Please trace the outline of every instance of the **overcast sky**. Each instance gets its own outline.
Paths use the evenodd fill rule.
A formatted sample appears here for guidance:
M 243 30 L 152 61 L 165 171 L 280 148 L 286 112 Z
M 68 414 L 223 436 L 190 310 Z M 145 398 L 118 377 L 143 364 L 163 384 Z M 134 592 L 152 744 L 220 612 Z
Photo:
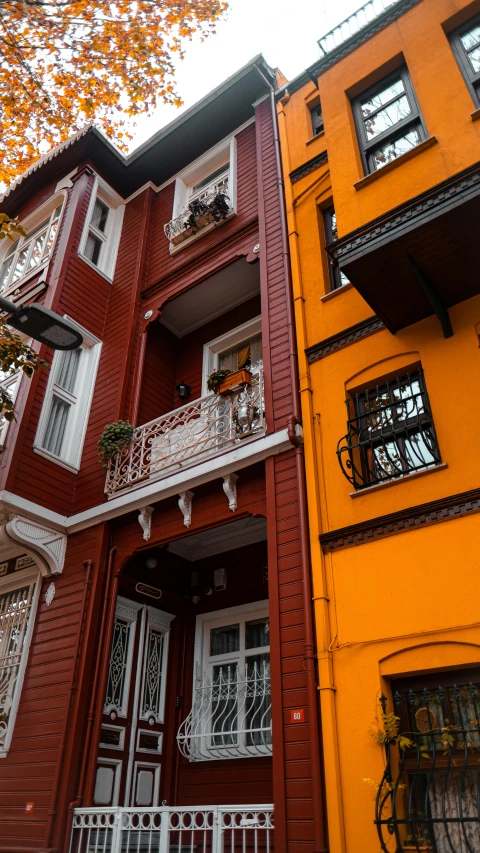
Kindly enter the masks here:
M 182 110 L 192 105 L 259 53 L 263 53 L 266 60 L 272 67 L 279 67 L 289 80 L 319 58 L 320 50 L 316 40 L 362 5 L 365 0 L 229 0 L 230 9 L 225 20 L 218 25 L 216 34 L 201 43 L 199 39 L 186 43 L 186 55 L 184 60 L 178 62 L 177 71 L 178 92 L 184 102 L 184 108 L 161 106 L 151 118 L 137 120 L 131 151 L 162 127 L 177 117 Z

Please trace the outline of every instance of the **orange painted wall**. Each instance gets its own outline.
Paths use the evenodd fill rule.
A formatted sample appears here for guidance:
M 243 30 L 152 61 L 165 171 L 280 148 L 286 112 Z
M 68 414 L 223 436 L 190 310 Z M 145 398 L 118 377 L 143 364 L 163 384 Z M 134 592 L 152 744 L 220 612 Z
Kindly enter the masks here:
M 362 338 L 309 365 L 304 350 L 372 316 L 373 311 L 350 284 L 330 294 L 321 211 L 334 202 L 340 237 L 480 160 L 480 123 L 471 119 L 475 107 L 445 32 L 480 12 L 480 4 L 451 0 L 423 0 L 327 70 L 318 80 L 319 92 L 310 82 L 277 104 L 286 183 L 287 215 L 294 295 L 307 477 L 328 819 L 330 853 L 380 853 L 371 787 L 361 781 L 366 777 L 379 781 L 384 767 L 382 752 L 369 736 L 369 727 L 378 716 L 380 691 L 389 691 L 392 677 L 455 667 L 480 666 L 480 630 L 477 587 L 480 513 L 323 554 L 318 535 L 477 488 L 480 457 L 478 446 L 480 355 L 480 295 L 449 310 L 455 335 L 446 340 L 436 316 L 410 326 L 393 336 L 386 329 Z M 336 459 L 336 444 L 347 431 L 345 399 L 348 387 L 375 381 L 389 372 L 420 361 L 423 366 L 443 467 L 354 494 Z M 437 140 L 428 147 L 364 180 L 349 98 L 385 75 L 377 71 L 403 54 L 429 135 Z M 326 131 L 312 140 L 308 105 L 320 94 Z M 329 160 L 292 183 L 289 174 L 326 150 Z

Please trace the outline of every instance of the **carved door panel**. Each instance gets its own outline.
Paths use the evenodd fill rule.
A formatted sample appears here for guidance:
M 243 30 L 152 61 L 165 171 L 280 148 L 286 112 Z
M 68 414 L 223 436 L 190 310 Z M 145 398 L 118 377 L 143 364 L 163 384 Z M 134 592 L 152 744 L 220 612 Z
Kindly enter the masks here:
M 98 756 L 94 803 L 103 806 L 116 805 L 154 807 L 160 805 L 160 792 L 165 719 L 164 715 L 169 629 L 173 616 L 162 611 L 119 597 L 117 603 Z

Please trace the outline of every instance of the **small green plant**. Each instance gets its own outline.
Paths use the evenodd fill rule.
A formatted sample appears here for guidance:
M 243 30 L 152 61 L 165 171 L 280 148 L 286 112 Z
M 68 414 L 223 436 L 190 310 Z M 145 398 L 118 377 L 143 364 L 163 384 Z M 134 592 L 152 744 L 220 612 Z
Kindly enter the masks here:
M 216 393 L 220 384 L 222 380 L 232 372 L 231 370 L 224 368 L 220 368 L 210 374 L 207 380 L 207 387 L 209 391 Z
M 103 467 L 108 468 L 109 463 L 114 457 L 118 453 L 131 441 L 134 431 L 133 425 L 123 419 L 116 422 L 106 425 L 98 442 L 99 454 Z

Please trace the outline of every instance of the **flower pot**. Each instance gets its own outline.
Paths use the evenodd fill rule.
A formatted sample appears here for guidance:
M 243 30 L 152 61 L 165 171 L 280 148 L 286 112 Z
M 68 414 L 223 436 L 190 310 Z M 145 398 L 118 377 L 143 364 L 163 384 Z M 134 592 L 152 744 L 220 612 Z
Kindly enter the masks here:
M 212 212 L 205 212 L 198 216 L 195 220 L 196 225 L 199 229 L 204 227 L 214 221 L 214 218 Z
M 196 233 L 196 229 L 191 227 L 187 227 L 170 238 L 171 244 L 177 245 L 181 243 L 187 239 L 195 233 Z
M 235 393 L 240 389 L 242 385 L 250 385 L 252 380 L 252 374 L 247 369 L 241 369 L 230 374 L 223 379 L 221 381 L 218 386 L 218 393 L 224 396 Z

